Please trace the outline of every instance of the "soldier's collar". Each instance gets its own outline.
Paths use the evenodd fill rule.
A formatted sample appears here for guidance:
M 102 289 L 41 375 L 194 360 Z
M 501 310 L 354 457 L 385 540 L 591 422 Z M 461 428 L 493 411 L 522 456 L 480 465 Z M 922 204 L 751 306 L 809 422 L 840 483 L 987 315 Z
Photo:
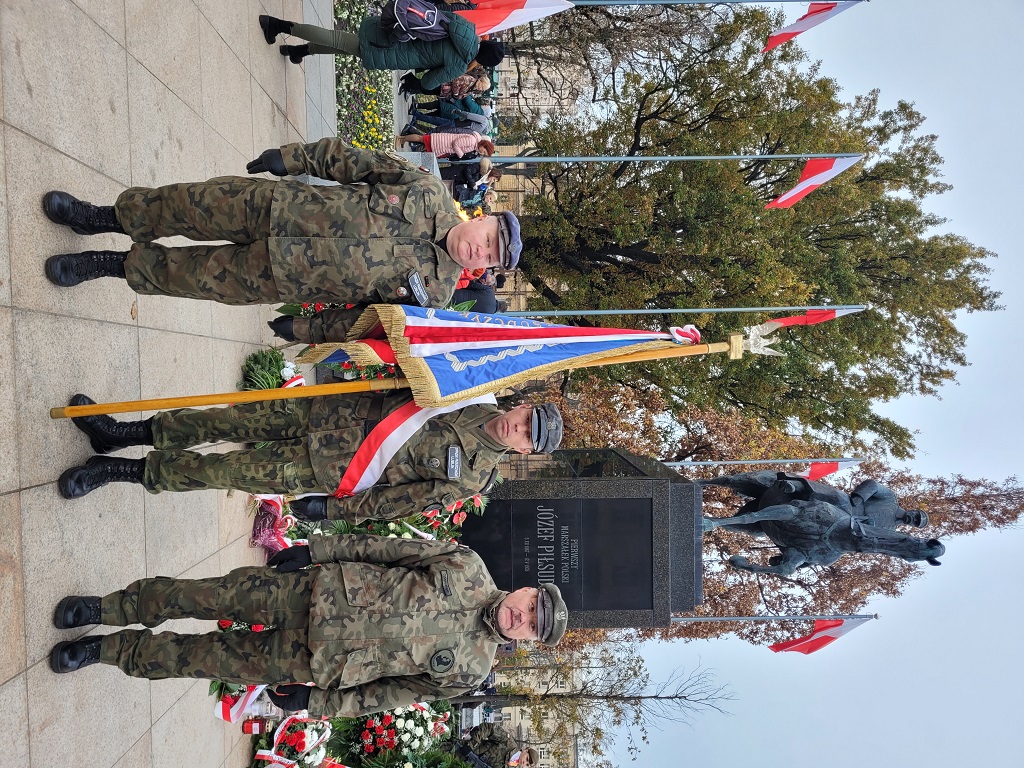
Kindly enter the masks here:
M 485 624 L 496 636 L 507 640 L 500 630 L 498 625 L 497 616 L 498 609 L 501 603 L 509 593 L 501 590 L 494 602 L 483 610 L 483 620 Z

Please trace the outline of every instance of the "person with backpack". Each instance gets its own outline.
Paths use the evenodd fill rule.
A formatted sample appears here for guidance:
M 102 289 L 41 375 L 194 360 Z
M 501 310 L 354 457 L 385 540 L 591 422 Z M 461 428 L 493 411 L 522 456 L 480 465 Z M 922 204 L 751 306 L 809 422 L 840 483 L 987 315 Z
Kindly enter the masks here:
M 293 22 L 266 15 L 259 15 L 259 22 L 267 44 L 274 44 L 278 35 L 287 34 L 309 41 L 304 45 L 280 45 L 280 51 L 294 63 L 300 63 L 305 56 L 313 54 L 344 54 L 359 57 L 364 68 L 382 70 L 425 70 L 420 81 L 423 89 L 434 89 L 478 66 L 495 67 L 504 57 L 504 48 L 500 42 L 482 41 L 477 37 L 475 25 L 454 12 L 438 9 L 425 0 L 397 0 L 402 5 L 414 3 L 414 8 L 428 6 L 437 13 L 439 20 L 437 27 L 425 32 L 411 32 L 423 36 L 402 41 L 393 36 L 394 27 L 384 23 L 382 16 L 369 16 L 363 19 L 357 34 Z
M 398 137 L 398 141 L 402 143 L 423 143 L 424 151 L 434 153 L 439 159 L 448 157 L 463 158 L 476 152 L 480 157 L 488 157 L 494 154 L 495 148 L 493 143 L 476 132 L 464 133 L 441 133 L 409 133 Z

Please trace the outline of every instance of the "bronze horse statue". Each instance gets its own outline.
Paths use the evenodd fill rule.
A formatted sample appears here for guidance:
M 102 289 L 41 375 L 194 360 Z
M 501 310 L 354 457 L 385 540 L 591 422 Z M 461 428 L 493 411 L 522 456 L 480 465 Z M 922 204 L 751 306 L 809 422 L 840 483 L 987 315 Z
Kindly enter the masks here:
M 896 524 L 927 524 L 927 517 L 923 512 L 902 510 L 895 502 L 895 496 L 883 486 L 862 484 L 850 495 L 826 485 L 779 473 L 757 472 L 700 481 L 701 485 L 720 485 L 754 497 L 730 518 L 703 518 L 703 530 L 709 531 L 719 527 L 756 536 L 767 536 L 783 553 L 771 558 L 768 566 L 751 565 L 743 556 L 732 556 L 729 562 L 734 567 L 753 572 L 789 576 L 799 568 L 814 565 L 830 565 L 848 552 L 876 553 L 900 558 L 909 562 L 926 561 L 932 565 L 940 565 L 938 558 L 945 553 L 945 546 L 936 539 L 922 539 L 897 531 Z M 878 503 L 873 516 L 871 505 L 864 503 L 874 495 Z M 858 495 L 858 490 L 866 491 L 866 496 Z

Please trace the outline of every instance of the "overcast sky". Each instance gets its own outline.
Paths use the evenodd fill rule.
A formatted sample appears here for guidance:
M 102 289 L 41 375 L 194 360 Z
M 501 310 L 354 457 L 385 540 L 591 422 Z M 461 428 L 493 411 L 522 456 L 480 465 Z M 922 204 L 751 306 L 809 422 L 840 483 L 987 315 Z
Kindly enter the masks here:
M 648 645 L 647 659 L 655 680 L 677 666 L 707 665 L 736 693 L 728 715 L 703 715 L 690 727 L 674 727 L 654 736 L 636 764 L 669 768 L 686 764 L 715 768 L 750 762 L 762 768 L 896 766 L 1024 765 L 1024 666 L 1021 649 L 1024 529 L 949 540 L 942 568 L 929 568 L 898 600 L 873 600 L 867 610 L 882 615 L 815 655 L 781 654 L 733 640 Z M 938 135 L 946 179 L 955 189 L 928 202 L 927 209 L 950 219 L 947 228 L 998 254 L 991 283 L 1003 293 L 1004 312 L 961 317 L 957 325 L 968 333 L 967 357 L 973 364 L 936 398 L 904 398 L 885 412 L 918 432 L 919 456 L 908 466 L 926 475 L 961 473 L 998 479 L 1019 474 L 1024 407 L 1016 400 L 1022 384 L 1018 333 L 1024 319 L 1024 270 L 1018 232 L 1023 216 L 1019 172 L 1024 116 L 1021 79 L 1024 74 L 1024 1 L 876 0 L 853 8 L 801 36 L 800 43 L 844 89 L 847 98 L 879 87 L 884 107 L 902 98 L 913 101 L 927 118 L 925 130 Z M 786 3 L 788 20 L 803 14 L 807 5 Z M 630 762 L 623 748 L 613 757 L 621 766 Z

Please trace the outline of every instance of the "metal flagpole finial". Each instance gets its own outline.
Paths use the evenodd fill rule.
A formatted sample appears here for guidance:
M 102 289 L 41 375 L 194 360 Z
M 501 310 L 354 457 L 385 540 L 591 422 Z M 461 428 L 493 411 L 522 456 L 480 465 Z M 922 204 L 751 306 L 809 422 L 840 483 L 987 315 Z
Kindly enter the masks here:
M 781 352 L 775 350 L 771 345 L 779 341 L 779 337 L 772 337 L 779 326 L 766 323 L 749 328 L 743 343 L 744 351 L 754 354 L 770 356 L 786 356 Z

